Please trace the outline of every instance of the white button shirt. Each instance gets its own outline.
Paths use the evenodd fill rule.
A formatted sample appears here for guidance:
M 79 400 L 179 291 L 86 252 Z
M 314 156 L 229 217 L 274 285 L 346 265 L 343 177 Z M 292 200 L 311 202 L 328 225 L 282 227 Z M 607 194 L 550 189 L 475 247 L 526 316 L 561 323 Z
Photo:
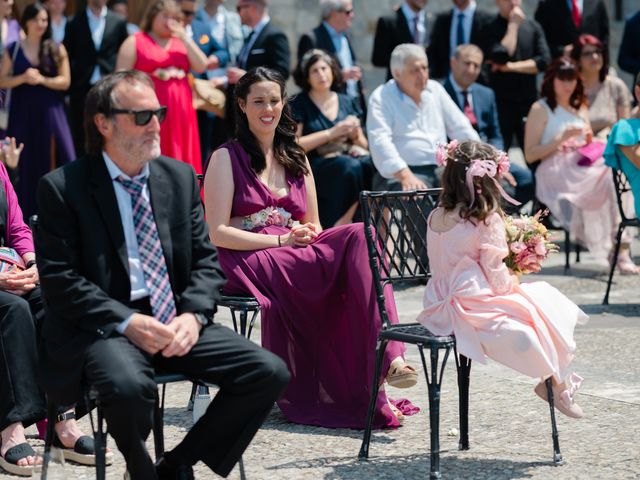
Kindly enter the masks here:
M 481 140 L 466 117 L 447 93 L 442 85 L 431 79 L 422 94 L 420 106 L 402 92 L 394 80 L 390 80 L 374 90 L 369 99 L 369 110 L 367 118 L 367 129 L 372 159 L 379 173 L 385 178 L 394 178 L 394 174 L 409 166 L 435 165 L 435 151 L 438 145 L 446 143 L 447 138 L 461 140 Z
M 103 5 L 100 15 L 96 17 L 88 6 L 86 9 L 86 13 L 88 20 L 90 32 L 97 53 L 100 49 L 106 25 L 106 18 L 108 11 L 107 7 Z M 101 79 L 100 69 L 97 63 L 90 79 L 90 84 L 93 85 Z

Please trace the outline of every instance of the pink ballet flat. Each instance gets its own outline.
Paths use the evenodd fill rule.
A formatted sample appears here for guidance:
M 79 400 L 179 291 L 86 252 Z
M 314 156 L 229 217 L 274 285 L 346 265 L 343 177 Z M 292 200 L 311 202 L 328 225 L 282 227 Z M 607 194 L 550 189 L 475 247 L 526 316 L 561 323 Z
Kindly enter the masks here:
M 553 390 L 554 404 L 555 408 L 565 415 L 572 418 L 584 418 L 584 413 L 580 406 L 575 401 L 575 395 L 581 384 L 584 379 L 573 372 L 562 384 L 552 386 Z M 543 401 L 548 401 L 547 391 L 545 382 L 541 381 L 533 390 Z

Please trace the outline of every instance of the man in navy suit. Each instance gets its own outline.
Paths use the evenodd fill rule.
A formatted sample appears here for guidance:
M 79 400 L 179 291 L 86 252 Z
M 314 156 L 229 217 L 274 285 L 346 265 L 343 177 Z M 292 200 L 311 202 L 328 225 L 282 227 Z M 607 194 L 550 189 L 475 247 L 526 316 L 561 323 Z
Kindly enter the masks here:
M 324 50 L 336 58 L 341 70 L 344 83 L 344 92 L 355 99 L 363 112 L 366 112 L 366 100 L 363 92 L 362 77 L 362 70 L 357 64 L 356 58 L 350 41 L 346 33 L 351 27 L 354 14 L 352 0 L 320 0 L 322 23 L 310 32 L 302 35 L 298 44 L 297 58 L 299 63 L 307 51 L 315 48 Z
M 635 77 L 640 71 L 640 9 L 636 13 L 628 17 L 625 23 L 624 31 L 618 55 L 618 64 L 622 70 L 631 74 Z
M 482 141 L 488 143 L 501 150 L 505 147 L 500 129 L 495 95 L 493 90 L 476 82 L 481 70 L 483 59 L 483 55 L 480 48 L 472 44 L 464 44 L 458 46 L 450 60 L 450 74 L 444 82 L 445 89 L 450 96 L 467 117 L 478 133 Z M 510 172 L 503 177 L 507 181 L 505 187 L 513 197 L 523 204 L 533 199 L 535 191 L 533 176 L 528 168 L 512 163 Z

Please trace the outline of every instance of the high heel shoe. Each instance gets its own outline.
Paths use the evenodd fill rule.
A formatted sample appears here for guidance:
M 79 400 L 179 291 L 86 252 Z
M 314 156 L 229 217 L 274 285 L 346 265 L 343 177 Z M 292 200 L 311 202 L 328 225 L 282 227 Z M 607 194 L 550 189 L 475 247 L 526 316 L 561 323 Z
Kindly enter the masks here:
M 575 401 L 575 395 L 581 384 L 584 379 L 573 372 L 562 384 L 552 386 L 554 405 L 560 412 L 569 417 L 578 419 L 584 417 L 584 413 L 581 407 Z M 544 380 L 534 387 L 534 391 L 543 401 L 548 401 L 547 388 Z

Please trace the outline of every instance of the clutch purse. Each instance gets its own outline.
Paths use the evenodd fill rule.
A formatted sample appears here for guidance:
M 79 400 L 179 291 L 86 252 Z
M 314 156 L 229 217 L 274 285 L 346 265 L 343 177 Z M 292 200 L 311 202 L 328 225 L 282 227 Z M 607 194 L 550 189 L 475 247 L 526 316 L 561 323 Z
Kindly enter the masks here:
M 22 258 L 15 249 L 8 247 L 0 247 L 0 273 L 3 273 L 12 269 L 12 268 L 16 268 L 23 271 L 26 267 Z
M 606 145 L 605 143 L 598 141 L 593 141 L 577 149 L 577 152 L 581 155 L 577 162 L 579 166 L 588 167 L 592 165 L 600 158 L 601 158 L 605 149 Z

